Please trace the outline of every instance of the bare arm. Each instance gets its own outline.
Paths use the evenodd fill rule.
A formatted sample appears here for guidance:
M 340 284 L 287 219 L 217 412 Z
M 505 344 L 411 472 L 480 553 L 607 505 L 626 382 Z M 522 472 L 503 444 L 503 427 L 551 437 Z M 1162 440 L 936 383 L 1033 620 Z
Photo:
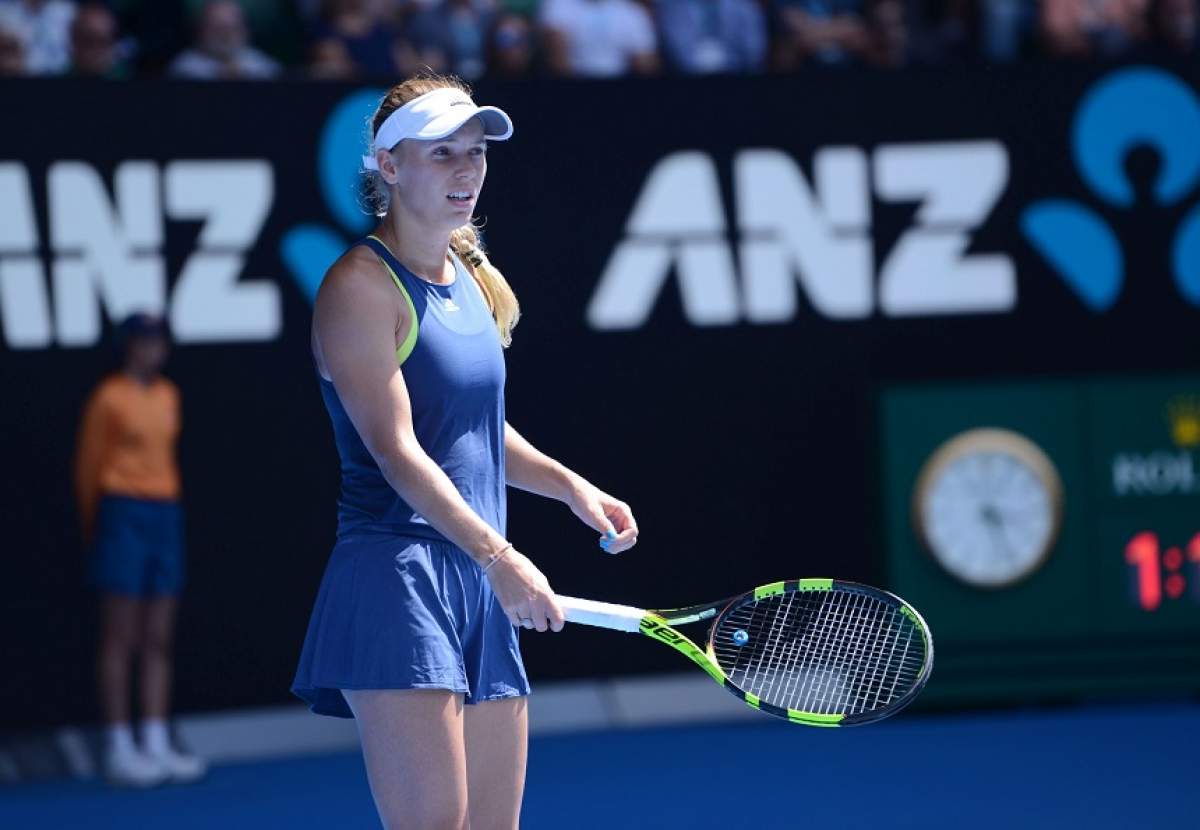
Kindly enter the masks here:
M 617 553 L 632 547 L 637 542 L 638 528 L 628 505 L 597 488 L 585 479 L 559 462 L 536 449 L 510 425 L 506 423 L 505 444 L 507 484 L 520 489 L 563 502 L 586 524 L 601 533 L 600 545 L 609 553 Z
M 570 63 L 570 50 L 568 36 L 561 30 L 545 24 L 541 30 L 543 47 L 545 52 L 548 67 L 552 74 L 560 76 L 570 76 L 575 73 Z
M 401 369 L 394 360 L 397 336 L 413 324 L 390 280 L 369 250 L 354 249 L 335 264 L 323 282 L 314 306 L 313 343 L 319 369 L 331 380 L 350 419 L 386 480 L 408 504 L 449 540 L 483 566 L 509 543 L 470 508 L 449 478 L 421 447 L 413 431 L 411 403 Z M 539 630 L 562 627 L 562 615 L 545 578 L 525 556 L 512 549 L 488 571 L 489 580 L 512 623 L 531 618 Z
M 507 484 L 525 491 L 564 502 L 569 500 L 571 493 L 583 479 L 557 461 L 539 451 L 514 429 L 511 425 L 506 423 L 505 444 Z
M 651 75 L 659 73 L 660 65 L 657 36 L 652 16 L 640 6 L 635 11 L 634 20 L 636 20 L 629 32 L 633 39 L 627 44 L 632 47 L 629 57 L 629 68 L 637 75 Z
M 90 543 L 93 538 L 96 508 L 99 497 L 99 469 L 106 449 L 108 424 L 103 402 L 98 392 L 93 392 L 85 406 L 78 435 L 74 469 L 76 494 L 82 535 L 85 545 Z
M 638 75 L 653 75 L 658 74 L 660 67 L 659 55 L 654 51 L 636 53 L 630 57 L 630 64 L 633 72 Z

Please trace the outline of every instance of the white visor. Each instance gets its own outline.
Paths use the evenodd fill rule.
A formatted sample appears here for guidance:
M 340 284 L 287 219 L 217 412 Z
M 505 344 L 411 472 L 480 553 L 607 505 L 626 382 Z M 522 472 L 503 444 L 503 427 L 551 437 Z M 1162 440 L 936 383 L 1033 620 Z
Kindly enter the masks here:
M 363 157 L 364 169 L 379 170 L 375 155 L 378 150 L 391 150 L 403 139 L 433 140 L 443 138 L 455 132 L 472 117 L 478 116 L 484 127 L 484 137 L 489 140 L 506 140 L 512 135 L 513 127 L 510 117 L 498 108 L 490 106 L 478 107 L 463 91 L 453 88 L 439 88 L 414 99 L 390 114 L 374 136 L 370 155 Z

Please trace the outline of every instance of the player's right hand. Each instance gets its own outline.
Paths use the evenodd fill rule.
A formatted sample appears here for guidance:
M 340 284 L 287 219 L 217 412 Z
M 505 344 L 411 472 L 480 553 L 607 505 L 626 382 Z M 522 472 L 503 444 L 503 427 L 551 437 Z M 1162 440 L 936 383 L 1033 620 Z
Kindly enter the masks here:
M 561 631 L 564 625 L 565 617 L 545 576 L 529 559 L 514 548 L 493 565 L 486 574 L 493 591 L 510 622 L 514 625 L 543 632 L 549 629 L 556 632 Z

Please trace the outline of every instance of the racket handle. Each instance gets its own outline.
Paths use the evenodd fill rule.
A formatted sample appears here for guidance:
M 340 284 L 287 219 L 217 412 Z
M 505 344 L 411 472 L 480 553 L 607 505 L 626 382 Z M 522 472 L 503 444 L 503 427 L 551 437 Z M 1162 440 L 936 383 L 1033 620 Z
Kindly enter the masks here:
M 630 606 L 620 605 L 566 596 L 557 595 L 557 601 L 565 613 L 565 617 L 568 622 L 628 632 L 639 632 L 642 619 L 648 614 L 645 610 Z

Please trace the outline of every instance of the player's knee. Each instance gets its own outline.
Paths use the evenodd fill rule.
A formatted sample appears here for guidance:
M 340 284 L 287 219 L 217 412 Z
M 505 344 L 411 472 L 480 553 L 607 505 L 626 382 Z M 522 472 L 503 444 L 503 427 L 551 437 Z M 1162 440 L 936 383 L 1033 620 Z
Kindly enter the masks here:
M 419 803 L 410 802 L 396 805 L 381 816 L 386 830 L 464 830 L 469 826 L 467 818 L 468 811 L 466 802 L 451 797 L 443 799 L 422 798 Z

